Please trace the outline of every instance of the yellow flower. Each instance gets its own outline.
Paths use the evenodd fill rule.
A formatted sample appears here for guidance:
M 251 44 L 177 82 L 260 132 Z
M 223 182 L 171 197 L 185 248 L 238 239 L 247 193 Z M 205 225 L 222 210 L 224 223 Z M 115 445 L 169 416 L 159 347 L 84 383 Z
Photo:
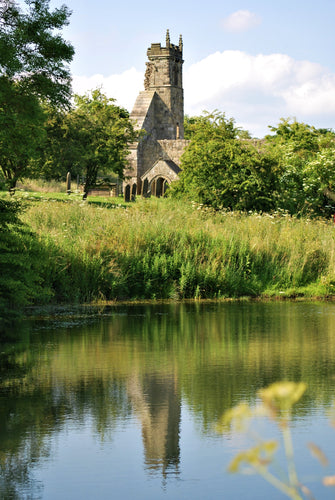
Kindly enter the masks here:
M 240 431 L 244 430 L 247 421 L 252 417 L 253 413 L 247 403 L 243 402 L 238 405 L 226 411 L 223 416 L 219 422 L 216 426 L 216 430 L 219 432 L 225 432 L 229 431 L 230 427 L 234 426 L 236 430 Z
M 301 398 L 307 388 L 306 384 L 302 382 L 298 383 L 290 382 L 277 382 L 264 389 L 259 390 L 258 393 L 264 404 L 270 409 L 274 411 L 281 411 L 290 410 L 295 403 Z
M 270 440 L 262 443 L 249 449 L 250 450 L 243 451 L 237 454 L 230 463 L 228 468 L 229 472 L 235 473 L 239 471 L 241 464 L 245 463 L 256 468 L 261 467 L 265 467 L 271 463 L 273 455 L 277 449 L 278 443 L 274 440 Z

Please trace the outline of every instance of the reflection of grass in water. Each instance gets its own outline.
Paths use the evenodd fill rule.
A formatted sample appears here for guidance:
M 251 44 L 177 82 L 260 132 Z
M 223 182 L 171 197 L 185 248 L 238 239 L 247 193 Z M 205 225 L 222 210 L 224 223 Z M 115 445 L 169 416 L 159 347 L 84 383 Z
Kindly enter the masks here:
M 150 374 L 158 374 L 162 377 L 173 373 L 185 403 L 198 415 L 203 431 L 210 432 L 214 421 L 227 409 L 243 398 L 253 401 L 253 389 L 288 376 L 294 380 L 307 380 L 311 388 L 307 397 L 311 399 L 305 407 L 298 405 L 295 414 L 302 415 L 316 404 L 322 406 L 328 404 L 330 392 L 335 383 L 331 378 L 330 365 L 335 356 L 335 337 L 330 334 L 334 329 L 335 325 L 329 322 L 334 315 L 316 313 L 317 321 L 310 329 L 310 316 L 300 314 L 301 322 L 295 317 L 296 305 L 284 303 L 252 304 L 241 307 L 237 304 L 221 304 L 222 314 L 207 314 L 200 304 L 185 304 L 123 309 L 116 306 L 110 319 L 90 324 L 71 333 L 66 328 L 54 335 L 47 331 L 40 331 L 41 338 L 51 342 L 53 349 L 42 343 L 37 356 L 33 349 L 29 354 L 33 366 L 29 383 L 51 387 L 55 380 L 61 380 L 67 388 L 79 384 L 91 374 L 100 379 L 102 384 L 107 384 L 110 379 L 126 380 L 135 373 L 140 377 Z M 264 335 L 261 318 L 274 318 L 272 327 L 266 320 L 267 328 L 274 330 L 274 335 Z M 280 328 L 275 326 L 278 314 L 282 319 Z M 22 363 L 27 362 L 27 353 L 21 356 Z M 318 304 L 318 310 L 323 311 L 323 304 Z M 313 332 L 318 331 L 318 342 Z
M 306 313 L 305 323 L 294 322 L 295 315 L 285 313 L 290 303 L 248 304 L 239 309 L 239 304 L 221 304 L 223 315 L 215 315 L 215 321 L 211 322 L 210 317 L 203 309 L 206 305 L 198 303 L 193 305 L 188 304 L 159 306 L 130 309 L 115 308 L 115 314 L 107 321 L 103 320 L 78 328 L 63 328 L 55 332 L 42 330 L 36 331 L 26 343 L 32 347 L 14 357 L 18 365 L 31 365 L 25 379 L 14 386 L 17 396 L 17 401 L 23 404 L 29 395 L 34 394 L 27 415 L 33 415 L 35 423 L 43 427 L 46 418 L 52 423 L 56 420 L 60 426 L 67 417 L 84 419 L 89 411 L 101 440 L 122 416 L 126 418 L 130 411 L 126 385 L 132 376 L 142 380 L 151 375 L 174 380 L 176 393 L 181 394 L 184 404 L 189 404 L 196 419 L 206 431 L 224 410 L 236 403 L 236 398 L 249 391 L 246 400 L 252 401 L 252 388 L 259 386 L 259 380 L 268 381 L 283 373 L 296 375 L 296 380 L 309 373 L 311 385 L 319 384 L 318 404 L 327 404 L 326 387 L 329 395 L 329 375 L 318 372 L 312 364 L 315 351 L 314 327 L 318 332 L 320 339 L 318 362 L 327 366 L 334 358 L 335 346 L 328 333 L 323 337 L 329 339 L 328 349 L 320 350 L 324 342 L 320 333 L 327 324 L 327 332 L 333 332 L 332 315 L 316 314 L 318 321 L 312 328 L 306 329 L 311 317 Z M 290 331 L 275 330 L 272 338 L 266 336 L 261 328 L 262 322 L 255 324 L 256 318 L 265 318 L 264 307 L 284 317 L 290 325 Z M 298 406 L 293 417 L 310 411 L 313 405 Z M 303 342 L 300 346 L 299 325 L 304 334 Z M 25 430 L 30 424 L 30 419 L 21 426 Z M 301 354 L 296 368 L 297 352 Z M 256 357 L 257 363 L 252 362 L 252 355 Z M 271 447 L 266 446 L 265 451 L 271 452 Z M 295 312 L 298 305 L 291 304 Z M 319 303 L 320 312 L 323 306 Z
M 306 389 L 306 383 L 279 382 L 257 392 L 261 402 L 253 408 L 244 402 L 224 413 L 216 428 L 219 433 L 228 433 L 232 427 L 236 432 L 248 432 L 256 444 L 249 449 L 239 452 L 233 459 L 228 467 L 231 473 L 252 471 L 259 474 L 267 481 L 285 495 L 294 500 L 302 500 L 302 494 L 306 498 L 314 498 L 308 488 L 300 482 L 297 473 L 290 427 L 292 416 L 292 408 L 295 403 L 300 400 Z M 274 459 L 279 443 L 275 440 L 264 440 L 250 425 L 250 419 L 258 417 L 266 417 L 275 422 L 281 434 L 284 447 L 286 462 L 286 475 L 275 475 L 269 467 L 274 464 Z M 307 445 L 311 452 L 320 462 L 324 466 L 328 466 L 328 460 L 320 448 L 312 442 Z M 324 476 L 323 481 L 324 486 L 335 486 L 335 476 Z

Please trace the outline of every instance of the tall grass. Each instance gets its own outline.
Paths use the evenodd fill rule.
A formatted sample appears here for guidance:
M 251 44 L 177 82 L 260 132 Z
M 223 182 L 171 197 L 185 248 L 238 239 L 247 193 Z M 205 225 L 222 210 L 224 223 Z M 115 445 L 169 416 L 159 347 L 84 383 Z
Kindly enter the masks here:
M 250 296 L 325 296 L 334 294 L 335 287 L 334 226 L 326 221 L 300 220 L 279 214 L 267 215 L 232 213 L 213 213 L 187 203 L 166 199 L 147 199 L 139 201 L 124 208 L 120 205 L 113 208 L 95 207 L 86 203 L 76 202 L 66 204 L 48 200 L 30 203 L 23 217 L 38 236 L 43 250 L 41 258 L 41 272 L 45 285 L 53 290 L 56 302 L 126 299 L 147 299 L 216 298 Z
M 53 180 L 48 181 L 41 179 L 31 179 L 27 178 L 29 179 L 24 179 L 17 182 L 17 189 L 18 189 L 30 192 L 38 192 L 47 193 L 62 192 L 66 193 L 66 183 Z

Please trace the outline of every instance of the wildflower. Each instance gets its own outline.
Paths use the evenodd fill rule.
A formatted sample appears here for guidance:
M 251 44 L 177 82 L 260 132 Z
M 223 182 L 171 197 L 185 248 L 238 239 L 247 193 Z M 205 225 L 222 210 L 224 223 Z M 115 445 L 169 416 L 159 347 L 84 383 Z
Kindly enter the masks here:
M 271 410 L 275 412 L 289 410 L 292 408 L 293 404 L 297 402 L 302 396 L 307 388 L 306 384 L 302 382 L 298 383 L 290 382 L 277 382 L 264 389 L 261 389 L 258 393 L 264 404 L 266 406 Z

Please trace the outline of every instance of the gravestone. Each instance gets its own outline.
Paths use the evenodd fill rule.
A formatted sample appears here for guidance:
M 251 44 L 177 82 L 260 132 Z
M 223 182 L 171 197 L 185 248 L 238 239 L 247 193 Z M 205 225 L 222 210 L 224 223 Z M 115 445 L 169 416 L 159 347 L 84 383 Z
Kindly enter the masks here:
M 69 172 L 67 173 L 66 184 L 66 190 L 67 194 L 71 194 L 71 173 Z
M 137 186 L 136 184 L 133 184 L 131 194 L 131 201 L 135 201 L 136 198 Z
M 126 185 L 124 193 L 124 200 L 125 202 L 129 202 L 130 200 L 130 185 L 128 185 L 130 184 Z
M 141 193 L 144 198 L 148 197 L 148 181 L 149 180 L 145 179 L 142 184 L 142 193 Z

